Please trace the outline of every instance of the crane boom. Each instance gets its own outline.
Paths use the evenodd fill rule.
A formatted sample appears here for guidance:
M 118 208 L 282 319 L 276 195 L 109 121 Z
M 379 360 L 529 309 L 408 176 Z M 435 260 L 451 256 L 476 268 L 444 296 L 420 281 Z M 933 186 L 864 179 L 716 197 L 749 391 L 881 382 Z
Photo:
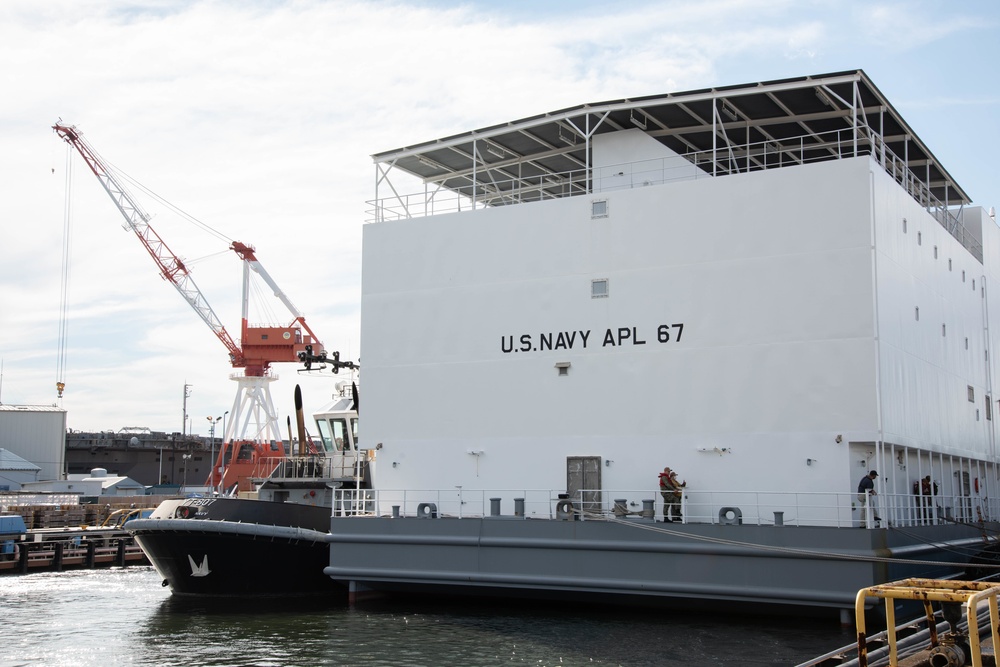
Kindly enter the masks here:
M 75 127 L 56 123 L 52 128 L 61 138 L 76 149 L 95 175 L 125 219 L 127 227 L 133 231 L 157 265 L 163 278 L 171 283 L 225 346 L 229 353 L 233 367 L 246 367 L 246 362 L 242 350 L 231 337 L 195 283 L 183 261 L 172 251 L 149 223 L 149 217 L 126 188 L 122 185 Z
M 243 369 L 243 373 L 230 376 L 238 385 L 231 421 L 223 437 L 223 442 L 207 483 L 214 488 L 221 484 L 224 489 L 251 490 L 253 476 L 260 476 L 259 462 L 272 459 L 281 449 L 281 435 L 268 384 L 278 379 L 270 371 L 270 364 L 277 362 L 301 362 L 307 371 L 331 367 L 334 374 L 343 368 L 357 369 L 358 365 L 350 361 L 341 361 L 339 352 L 327 353 L 301 314 L 258 261 L 253 247 L 234 240 L 231 247 L 241 258 L 243 265 L 242 327 L 239 345 L 233 340 L 192 279 L 183 261 L 173 253 L 149 223 L 150 218 L 73 125 L 65 125 L 60 121 L 52 127 L 58 135 L 79 152 L 126 220 L 126 227 L 135 233 L 158 267 L 163 278 L 172 284 L 227 348 L 232 366 Z M 248 321 L 249 280 L 251 271 L 261 277 L 294 317 L 289 325 L 250 325 Z

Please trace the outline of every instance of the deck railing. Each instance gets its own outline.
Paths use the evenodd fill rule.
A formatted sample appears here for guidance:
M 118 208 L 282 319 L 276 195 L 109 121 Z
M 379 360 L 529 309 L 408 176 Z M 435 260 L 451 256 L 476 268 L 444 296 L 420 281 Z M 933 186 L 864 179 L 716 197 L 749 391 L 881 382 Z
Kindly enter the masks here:
M 732 145 L 714 150 L 694 151 L 682 155 L 560 172 L 497 179 L 493 172 L 475 183 L 470 176 L 467 185 L 445 188 L 429 183 L 421 193 L 397 194 L 367 202 L 366 222 L 380 222 L 438 215 L 502 206 L 643 187 L 679 181 L 710 178 L 868 155 L 877 163 L 916 201 L 981 262 L 982 245 L 962 224 L 951 208 L 950 202 L 942 202 L 931 192 L 928 183 L 907 166 L 906 161 L 891 150 L 877 131 L 867 126 L 859 126 L 857 133 L 851 128 L 799 136 L 777 142 L 773 140 Z
M 301 481 L 328 479 L 349 480 L 354 478 L 357 472 L 357 458 L 352 450 L 328 455 L 297 456 L 289 457 L 267 457 L 259 459 L 256 463 L 252 477 L 256 479 L 275 479 Z
M 849 527 L 909 527 L 1000 520 L 1000 503 L 977 496 L 917 496 L 905 494 L 882 494 L 862 506 L 855 492 L 744 492 L 699 490 L 684 492 L 681 509 L 683 523 Z M 538 489 L 474 490 L 455 487 L 451 489 L 366 490 L 344 489 L 335 491 L 334 516 L 356 515 L 443 518 L 513 517 L 535 519 L 605 520 L 610 518 L 663 519 L 663 504 L 659 490 L 583 490 L 571 495 L 556 490 Z

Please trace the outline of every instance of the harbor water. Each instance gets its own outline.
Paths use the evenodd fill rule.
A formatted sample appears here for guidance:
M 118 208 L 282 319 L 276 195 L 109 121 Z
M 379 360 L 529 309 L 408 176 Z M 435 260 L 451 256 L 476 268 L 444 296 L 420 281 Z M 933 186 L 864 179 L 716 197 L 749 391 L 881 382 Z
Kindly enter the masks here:
M 209 666 L 375 665 L 379 666 L 578 665 L 692 665 L 763 666 L 794 665 L 851 641 L 853 633 L 841 629 L 833 616 L 820 619 L 698 612 L 622 609 L 575 605 L 501 604 L 471 601 L 433 601 L 415 598 L 369 602 L 354 607 L 317 599 L 192 601 L 173 596 L 150 566 L 0 576 L 0 616 L 3 620 L 0 666 L 84 667 L 102 665 Z M 261 563 L 262 577 L 276 564 Z

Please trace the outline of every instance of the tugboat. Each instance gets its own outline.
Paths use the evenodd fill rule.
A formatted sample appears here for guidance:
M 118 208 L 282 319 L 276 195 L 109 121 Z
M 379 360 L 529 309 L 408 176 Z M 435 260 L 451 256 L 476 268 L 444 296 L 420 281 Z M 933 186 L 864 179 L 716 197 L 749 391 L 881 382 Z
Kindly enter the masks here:
M 357 386 L 339 382 L 334 401 L 314 415 L 321 438 L 309 454 L 286 457 L 257 458 L 252 478 L 256 491 L 235 497 L 221 496 L 174 499 L 162 502 L 148 518 L 131 520 L 127 527 L 173 594 L 191 596 L 336 594 L 344 588 L 322 573 L 329 562 L 328 536 L 332 511 L 356 497 L 364 497 L 370 486 L 367 453 L 357 447 Z M 301 395 L 296 391 L 296 407 L 302 444 Z M 262 563 L 268 565 L 269 575 L 260 577 Z

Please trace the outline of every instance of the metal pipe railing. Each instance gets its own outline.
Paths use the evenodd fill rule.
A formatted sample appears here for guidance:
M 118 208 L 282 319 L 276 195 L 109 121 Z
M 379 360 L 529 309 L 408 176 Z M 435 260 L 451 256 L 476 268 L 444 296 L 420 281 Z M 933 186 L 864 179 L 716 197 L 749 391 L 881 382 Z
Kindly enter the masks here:
M 998 502 L 980 496 L 936 495 L 931 498 L 906 494 L 882 494 L 874 496 L 862 507 L 855 492 L 774 492 L 690 490 L 684 492 L 681 503 L 683 523 L 855 527 L 911 527 L 952 523 L 974 523 L 1000 516 Z M 497 506 L 501 515 L 545 519 L 559 518 L 570 512 L 579 520 L 631 517 L 658 519 L 663 516 L 663 502 L 658 488 L 631 490 L 585 489 L 568 496 L 564 491 L 546 489 L 469 489 L 454 487 L 450 489 L 365 490 L 335 489 L 335 515 L 419 516 L 432 512 L 435 517 L 473 518 L 491 516 Z
M 919 178 L 887 145 L 879 133 L 870 127 L 862 125 L 855 131 L 851 128 L 798 136 L 777 142 L 771 139 L 743 144 L 729 144 L 721 149 L 691 152 L 682 155 L 548 174 L 482 181 L 470 180 L 467 185 L 446 189 L 434 188 L 411 194 L 397 194 L 368 202 L 366 222 L 378 222 L 454 213 L 476 208 L 509 205 L 662 184 L 670 182 L 765 170 L 869 154 L 900 186 L 981 262 L 983 246 L 964 227 L 948 206 L 931 193 L 930 186 Z

